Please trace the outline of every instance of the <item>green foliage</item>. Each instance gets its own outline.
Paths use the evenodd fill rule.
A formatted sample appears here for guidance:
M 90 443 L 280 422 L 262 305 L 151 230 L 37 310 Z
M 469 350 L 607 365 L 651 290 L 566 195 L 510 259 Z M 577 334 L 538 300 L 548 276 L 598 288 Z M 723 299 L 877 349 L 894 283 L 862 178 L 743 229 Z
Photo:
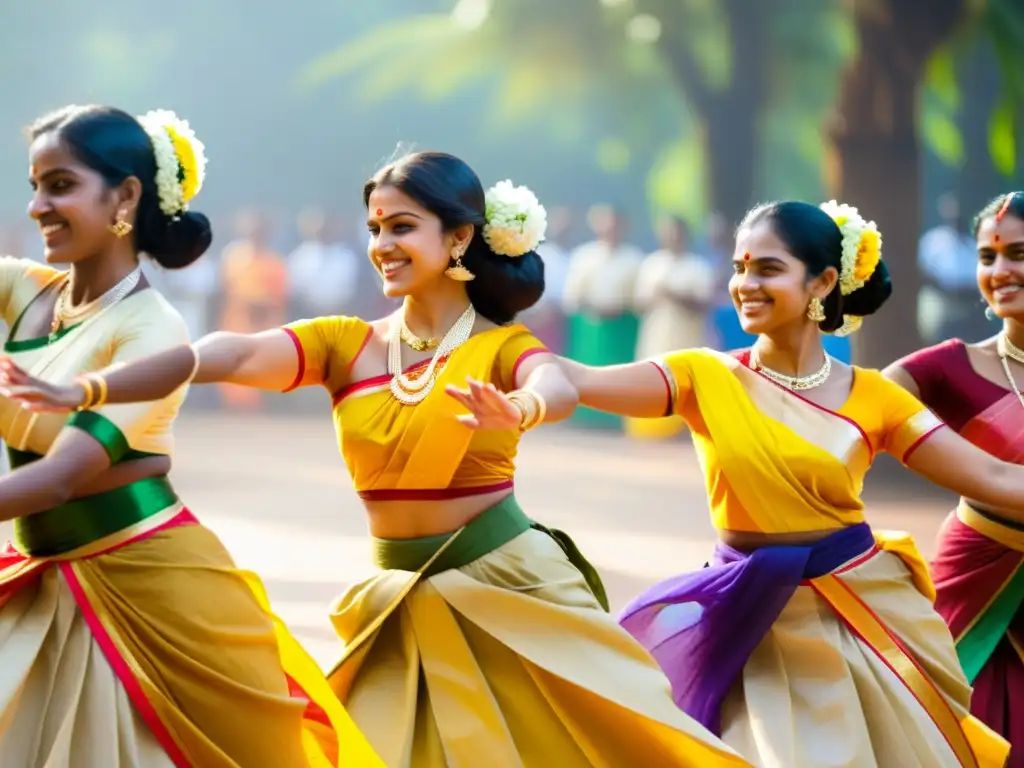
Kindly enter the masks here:
M 961 167 L 966 156 L 958 120 L 962 104 L 957 67 L 958 59 L 973 46 L 984 45 L 991 46 L 999 65 L 1003 96 L 989 117 L 989 150 L 994 167 L 1005 176 L 1012 176 L 1016 172 L 1017 140 L 1021 111 L 1024 106 L 1024 14 L 1018 0 L 989 0 L 983 3 L 977 3 L 969 21 L 957 36 L 935 54 L 928 65 L 922 97 L 922 135 L 928 147 L 948 166 Z

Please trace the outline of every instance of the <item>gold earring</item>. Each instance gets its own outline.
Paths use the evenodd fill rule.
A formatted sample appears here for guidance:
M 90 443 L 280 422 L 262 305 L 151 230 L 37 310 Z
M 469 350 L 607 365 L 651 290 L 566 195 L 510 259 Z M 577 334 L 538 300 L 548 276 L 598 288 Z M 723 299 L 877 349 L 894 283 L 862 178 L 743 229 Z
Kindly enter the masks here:
M 446 269 L 445 274 L 450 279 L 461 282 L 467 282 L 475 279 L 475 275 L 463 265 L 461 259 L 462 253 L 460 249 L 456 248 L 451 251 L 451 257 L 455 263 Z
M 810 300 L 806 313 L 807 317 L 811 322 L 820 323 L 826 319 L 823 303 L 820 298 L 814 297 Z
M 109 229 L 116 237 L 120 239 L 125 237 L 133 231 L 133 225 L 125 220 L 126 215 L 124 211 L 118 211 L 114 224 L 110 225 Z

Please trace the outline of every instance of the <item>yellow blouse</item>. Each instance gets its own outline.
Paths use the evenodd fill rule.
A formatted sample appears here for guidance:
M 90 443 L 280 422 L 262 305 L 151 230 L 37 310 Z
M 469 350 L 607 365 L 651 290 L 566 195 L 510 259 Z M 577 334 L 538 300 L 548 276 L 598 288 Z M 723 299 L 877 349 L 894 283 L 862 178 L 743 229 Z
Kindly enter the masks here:
M 921 402 L 874 370 L 854 367 L 854 382 L 848 399 L 838 411 L 831 411 L 777 385 L 745 365 L 746 360 L 708 350 L 684 350 L 663 358 L 676 390 L 676 412 L 688 422 L 706 481 L 713 524 L 720 530 L 772 533 L 796 533 L 831 529 L 863 522 L 862 480 L 878 451 L 885 451 L 905 462 L 911 453 L 942 424 Z
M 187 327 L 178 312 L 155 289 L 140 290 L 107 309 L 54 336 L 11 341 L 29 304 L 48 288 L 52 290 L 65 274 L 48 266 L 13 257 L 0 257 L 0 308 L 10 330 L 4 352 L 29 373 L 55 383 L 68 383 L 80 374 L 135 360 L 189 342 Z M 188 388 L 183 387 L 165 399 L 153 402 L 111 405 L 73 415 L 28 412 L 5 398 L 0 398 L 0 433 L 10 448 L 33 455 L 45 455 L 62 429 L 68 424 L 92 434 L 107 450 L 114 464 L 132 453 L 171 454 L 173 447 L 172 425 Z
M 461 406 L 443 391 L 448 382 L 464 387 L 467 376 L 491 382 L 504 391 L 514 389 L 517 367 L 531 355 L 548 350 L 522 325 L 495 328 L 475 335 L 447 359 L 431 394 L 417 406 L 406 406 L 391 397 L 388 374 L 352 382 L 351 367 L 373 334 L 370 325 L 359 318 L 339 316 L 299 321 L 285 326 L 299 353 L 299 373 L 291 388 L 318 382 L 332 394 L 334 421 L 340 449 L 358 493 L 365 499 L 436 499 L 478 494 L 511 486 L 520 434 L 514 431 L 473 431 L 454 419 Z M 427 365 L 423 362 L 406 370 L 410 373 Z

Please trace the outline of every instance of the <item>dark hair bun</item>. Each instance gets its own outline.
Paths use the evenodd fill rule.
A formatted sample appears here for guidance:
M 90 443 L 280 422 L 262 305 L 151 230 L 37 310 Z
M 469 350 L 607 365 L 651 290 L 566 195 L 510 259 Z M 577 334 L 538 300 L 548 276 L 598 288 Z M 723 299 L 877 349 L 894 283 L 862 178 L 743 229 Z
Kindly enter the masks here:
M 534 250 L 515 258 L 498 255 L 490 249 L 478 228 L 463 259 L 464 265 L 475 275 L 475 279 L 466 284 L 467 294 L 475 309 L 496 324 L 502 325 L 512 322 L 519 313 L 533 306 L 541 297 L 545 289 L 544 262 Z
M 212 242 L 212 231 L 210 222 L 206 216 L 200 213 L 189 211 L 174 219 L 169 219 L 161 214 L 148 217 L 144 220 L 140 217 L 137 241 L 138 248 L 165 269 L 180 269 L 188 266 L 200 258 L 209 248 Z
M 842 296 L 838 283 L 826 300 L 825 305 L 826 319 L 819 323 L 819 328 L 824 332 L 834 332 L 844 325 L 844 315 L 863 317 L 872 315 L 880 309 L 892 294 L 892 285 L 888 269 L 884 261 L 879 261 L 874 273 L 862 287 L 846 296 Z

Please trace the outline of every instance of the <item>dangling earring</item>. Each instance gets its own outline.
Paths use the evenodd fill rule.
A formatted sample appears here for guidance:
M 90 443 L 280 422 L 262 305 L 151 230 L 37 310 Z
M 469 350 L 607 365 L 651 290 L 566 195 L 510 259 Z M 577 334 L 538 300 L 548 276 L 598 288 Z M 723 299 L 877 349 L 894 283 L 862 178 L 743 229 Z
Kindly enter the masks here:
M 986 306 L 985 311 L 984 309 L 985 317 L 990 321 L 994 321 L 998 319 L 998 317 L 994 311 L 991 306 Z
M 125 220 L 126 215 L 124 211 L 118 211 L 115 223 L 109 226 L 108 228 L 116 237 L 120 239 L 125 237 L 133 231 L 133 225 Z
M 818 297 L 813 297 L 809 302 L 806 313 L 808 319 L 813 322 L 818 323 L 824 321 L 826 317 L 822 301 Z
M 455 263 L 446 269 L 445 274 L 450 279 L 461 282 L 467 282 L 475 279 L 475 275 L 462 264 L 461 258 L 462 254 L 461 249 L 456 248 L 451 251 L 451 257 Z

